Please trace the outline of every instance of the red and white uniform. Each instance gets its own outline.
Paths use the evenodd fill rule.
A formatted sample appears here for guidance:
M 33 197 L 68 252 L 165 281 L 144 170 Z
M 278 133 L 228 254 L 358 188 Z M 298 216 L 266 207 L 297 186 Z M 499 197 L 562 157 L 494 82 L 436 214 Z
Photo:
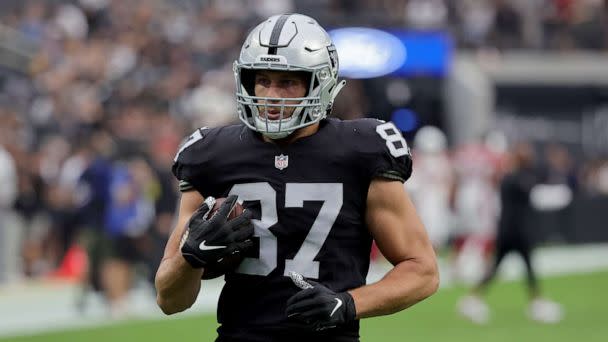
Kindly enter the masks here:
M 469 144 L 461 147 L 455 151 L 452 158 L 457 177 L 458 184 L 455 195 L 455 210 L 458 217 L 460 232 L 466 235 L 494 235 L 496 224 L 500 208 L 498 188 L 496 180 L 500 167 L 500 156 L 482 144 Z
M 417 209 L 419 215 L 427 230 L 430 239 L 435 247 L 440 247 L 445 246 L 449 237 L 452 214 L 450 207 L 450 195 L 453 179 L 453 173 L 449 158 L 446 153 L 427 154 L 413 151 L 413 164 L 414 166 L 411 179 L 405 184 Z

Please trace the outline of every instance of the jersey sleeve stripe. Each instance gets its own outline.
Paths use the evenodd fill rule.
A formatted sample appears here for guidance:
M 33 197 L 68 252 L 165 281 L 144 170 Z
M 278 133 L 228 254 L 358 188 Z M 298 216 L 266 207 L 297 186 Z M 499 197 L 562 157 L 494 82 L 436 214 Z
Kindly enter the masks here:
M 377 174 L 376 177 L 385 178 L 387 179 L 401 181 L 399 182 L 405 183 L 406 179 L 403 178 L 400 173 L 396 171 L 388 170 L 389 171 L 384 171 Z
M 179 183 L 179 188 L 180 192 L 185 192 L 194 190 L 194 186 L 188 182 L 184 180 L 180 180 Z

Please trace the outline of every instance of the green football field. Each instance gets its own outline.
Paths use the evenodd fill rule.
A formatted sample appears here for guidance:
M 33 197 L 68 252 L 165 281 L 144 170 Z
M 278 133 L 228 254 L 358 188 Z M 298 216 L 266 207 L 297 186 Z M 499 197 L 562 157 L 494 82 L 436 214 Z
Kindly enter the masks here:
M 459 317 L 454 310 L 458 298 L 466 292 L 463 288 L 453 288 L 443 289 L 430 299 L 404 312 L 390 316 L 363 320 L 362 325 L 362 341 L 449 341 L 453 342 L 500 341 L 603 342 L 608 340 L 608 271 L 582 275 L 570 276 L 543 279 L 542 283 L 546 296 L 559 302 L 564 306 L 566 314 L 565 321 L 555 325 L 545 325 L 529 321 L 524 314 L 526 299 L 523 282 L 497 283 L 491 288 L 487 298 L 492 310 L 492 319 L 486 326 L 477 326 Z M 59 332 L 40 335 L 6 339 L 0 341 L 29 341 L 33 342 L 56 341 L 118 342 L 123 341 L 213 341 L 216 327 L 214 314 L 173 319 L 165 319 L 150 321 L 130 321 L 92 329 Z

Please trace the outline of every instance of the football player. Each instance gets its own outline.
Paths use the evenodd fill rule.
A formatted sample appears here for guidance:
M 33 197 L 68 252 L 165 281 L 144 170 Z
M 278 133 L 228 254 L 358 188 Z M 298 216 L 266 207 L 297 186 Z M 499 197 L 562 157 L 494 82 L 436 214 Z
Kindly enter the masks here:
M 254 28 L 246 39 L 234 67 L 239 125 L 197 130 L 181 145 L 172 170 L 180 181 L 182 194 L 176 227 L 168 242 L 164 257 L 156 275 L 157 301 L 163 312 L 170 314 L 185 310 L 195 302 L 206 268 L 216 267 L 218 261 L 239 254 L 245 257 L 235 270 L 228 271 L 218 305 L 218 341 L 359 341 L 359 319 L 394 313 L 411 306 L 434 293 L 439 283 L 435 255 L 424 228 L 402 184 L 411 174 L 411 156 L 406 142 L 393 123 L 369 119 L 346 121 L 327 118 L 335 98 L 345 82 L 338 82 L 338 56 L 329 35 L 314 19 L 300 14 L 285 14 L 271 17 Z M 372 239 L 394 267 L 378 282 L 366 285 Z M 210 205 L 201 205 L 205 196 L 229 197 L 214 215 L 207 217 Z M 231 220 L 226 220 L 237 197 L 246 209 L 243 214 Z
M 561 305 L 543 297 L 537 278 L 537 273 L 531 260 L 533 249 L 533 239 L 529 232 L 532 227 L 527 219 L 532 211 L 530 194 L 539 180 L 538 173 L 534 164 L 535 156 L 533 146 L 528 143 L 517 143 L 508 155 L 505 175 L 500 182 L 500 198 L 501 206 L 496 235 L 496 248 L 492 264 L 488 268 L 483 277 L 472 290 L 470 294 L 459 300 L 457 308 L 461 314 L 475 323 L 482 324 L 487 323 L 490 318 L 489 307 L 482 298 L 490 284 L 496 277 L 499 267 L 508 253 L 515 252 L 522 257 L 526 269 L 527 281 L 527 289 L 530 302 L 526 313 L 531 319 L 544 323 L 557 323 L 562 320 L 564 313 Z

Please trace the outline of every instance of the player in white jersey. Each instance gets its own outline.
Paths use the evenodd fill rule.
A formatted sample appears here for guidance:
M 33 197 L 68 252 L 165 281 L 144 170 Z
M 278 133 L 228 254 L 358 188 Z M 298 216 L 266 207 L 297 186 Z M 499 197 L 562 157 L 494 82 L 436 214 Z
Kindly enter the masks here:
M 425 126 L 418 131 L 414 139 L 413 157 L 416 167 L 413 171 L 410 180 L 406 185 L 423 223 L 424 223 L 431 241 L 436 250 L 446 246 L 448 239 L 453 215 L 450 206 L 450 195 L 454 180 L 454 172 L 447 151 L 447 140 L 445 134 L 438 128 L 431 126 Z
M 457 219 L 457 226 L 452 235 L 455 255 L 452 266 L 453 275 L 461 280 L 476 281 L 480 278 L 492 249 L 498 216 L 500 212 L 500 204 L 498 190 L 498 183 L 501 171 L 501 155 L 496 151 L 492 149 L 484 142 L 476 142 L 460 146 L 455 150 L 452 159 L 456 174 L 456 185 L 454 195 L 454 206 Z

